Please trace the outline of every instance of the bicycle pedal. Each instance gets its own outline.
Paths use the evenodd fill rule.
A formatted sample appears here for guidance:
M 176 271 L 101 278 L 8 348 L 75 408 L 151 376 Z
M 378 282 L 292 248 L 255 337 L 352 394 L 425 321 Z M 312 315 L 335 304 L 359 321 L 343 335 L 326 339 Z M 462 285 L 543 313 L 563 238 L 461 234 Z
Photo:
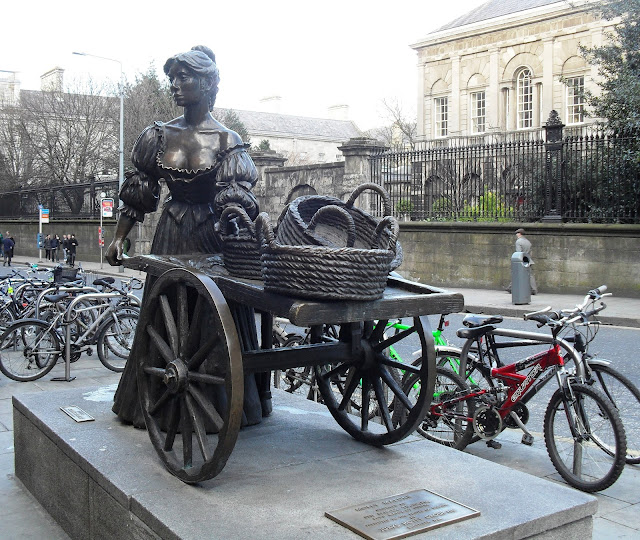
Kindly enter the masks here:
M 532 445 L 534 441 L 534 437 L 531 435 L 527 433 L 524 433 L 521 440 L 521 443 L 527 445 L 527 446 L 531 446 Z
M 501 449 L 502 445 L 498 442 L 494 440 L 488 440 L 490 441 L 486 441 L 486 445 L 491 448 L 496 449 L 496 450 Z

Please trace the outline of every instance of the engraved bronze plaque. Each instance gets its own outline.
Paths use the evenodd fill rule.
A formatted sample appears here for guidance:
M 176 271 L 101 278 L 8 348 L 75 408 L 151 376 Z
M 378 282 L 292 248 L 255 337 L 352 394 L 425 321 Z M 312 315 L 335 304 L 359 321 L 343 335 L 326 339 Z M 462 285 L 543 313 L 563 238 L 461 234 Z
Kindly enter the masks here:
M 426 490 L 417 490 L 325 513 L 324 515 L 365 538 L 372 540 L 386 540 L 406 537 L 470 518 L 479 516 L 480 512 L 430 491 Z
M 84 422 L 91 421 L 95 420 L 95 419 L 79 407 L 75 406 L 64 406 L 59 408 L 77 422 Z

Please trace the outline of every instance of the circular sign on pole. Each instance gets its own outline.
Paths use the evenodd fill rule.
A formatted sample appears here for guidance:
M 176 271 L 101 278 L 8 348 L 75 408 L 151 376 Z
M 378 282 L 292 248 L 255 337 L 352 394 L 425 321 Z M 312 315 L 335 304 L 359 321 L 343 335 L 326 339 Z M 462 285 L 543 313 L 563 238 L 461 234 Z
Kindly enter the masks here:
M 112 198 L 104 198 L 106 199 L 102 199 L 101 203 L 102 211 L 102 217 L 113 217 L 114 201 Z

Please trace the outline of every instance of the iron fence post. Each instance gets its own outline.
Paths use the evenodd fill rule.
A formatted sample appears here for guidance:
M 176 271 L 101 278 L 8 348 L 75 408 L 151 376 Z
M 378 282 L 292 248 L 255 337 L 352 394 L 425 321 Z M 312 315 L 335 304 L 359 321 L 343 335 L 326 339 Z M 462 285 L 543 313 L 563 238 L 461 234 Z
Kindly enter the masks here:
M 564 181 L 563 174 L 564 169 L 563 164 L 563 130 L 564 126 L 556 110 L 552 110 L 545 125 L 545 214 L 540 221 L 545 222 L 562 222 L 562 186 Z

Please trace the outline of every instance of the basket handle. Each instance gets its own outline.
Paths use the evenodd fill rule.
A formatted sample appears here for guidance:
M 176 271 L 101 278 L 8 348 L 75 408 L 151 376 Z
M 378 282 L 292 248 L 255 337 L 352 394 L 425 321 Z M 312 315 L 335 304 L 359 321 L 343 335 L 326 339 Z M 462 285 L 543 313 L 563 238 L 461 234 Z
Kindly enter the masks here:
M 310 221 L 307 228 L 308 230 L 312 231 L 315 227 L 318 221 L 321 220 L 323 215 L 333 214 L 340 217 L 344 222 L 347 227 L 347 243 L 346 247 L 354 247 L 356 236 L 355 224 L 351 215 L 344 209 L 336 205 L 327 205 L 318 209 Z
M 352 208 L 358 196 L 366 190 L 370 190 L 376 192 L 382 199 L 384 207 L 384 215 L 387 216 L 392 215 L 390 198 L 387 192 L 379 185 L 372 183 L 364 183 L 355 188 L 346 203 L 346 208 Z
M 275 237 L 273 229 L 270 220 L 269 215 L 265 212 L 261 212 L 257 217 L 255 221 L 255 226 L 257 235 L 260 245 L 267 244 L 273 246 L 275 243 Z
M 220 218 L 220 222 L 222 227 L 222 231 L 228 234 L 227 229 L 230 216 L 235 216 L 240 218 L 240 220 L 245 226 L 251 234 L 252 238 L 256 236 L 256 232 L 254 223 L 251 220 L 246 211 L 243 207 L 234 205 L 226 208 L 223 211 Z
M 378 224 L 375 230 L 374 235 L 377 245 L 380 245 L 380 241 L 384 230 L 388 227 L 389 229 L 389 234 L 388 249 L 394 252 L 396 251 L 397 238 L 399 233 L 399 226 L 397 220 L 392 216 L 385 216 Z

